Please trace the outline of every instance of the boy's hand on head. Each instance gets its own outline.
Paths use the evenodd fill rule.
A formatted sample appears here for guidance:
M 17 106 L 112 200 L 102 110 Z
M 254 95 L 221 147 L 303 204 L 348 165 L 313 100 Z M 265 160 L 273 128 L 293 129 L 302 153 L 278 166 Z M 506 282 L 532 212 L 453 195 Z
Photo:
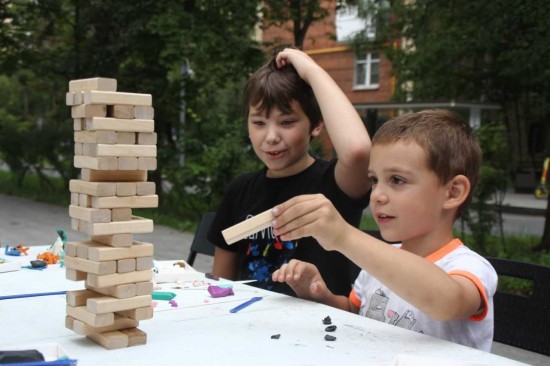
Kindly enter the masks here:
M 345 221 L 334 206 L 331 201 L 321 194 L 297 196 L 275 207 L 272 212 L 274 217 L 272 224 L 275 235 L 280 236 L 285 241 L 297 239 L 310 236 L 314 237 L 325 250 L 337 250 L 340 244 L 345 242 L 344 237 L 349 224 Z
M 277 54 L 276 59 L 276 63 L 279 68 L 292 64 L 302 79 L 308 82 L 308 75 L 311 69 L 316 68 L 320 68 L 314 60 L 308 55 L 302 51 L 297 49 L 290 48 L 286 48 Z
M 285 264 L 279 269 L 272 274 L 272 280 L 275 282 L 287 283 L 300 298 L 316 301 L 323 301 L 330 293 L 316 266 L 310 263 L 293 259 L 287 264 Z

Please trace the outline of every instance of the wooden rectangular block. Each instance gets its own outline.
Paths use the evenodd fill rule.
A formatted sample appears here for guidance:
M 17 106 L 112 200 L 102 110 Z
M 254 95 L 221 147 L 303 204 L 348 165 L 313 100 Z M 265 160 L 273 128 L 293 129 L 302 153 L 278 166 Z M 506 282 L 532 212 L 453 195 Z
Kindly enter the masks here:
M 134 319 L 139 321 L 144 320 L 151 319 L 153 316 L 153 308 L 150 306 L 146 307 L 117 312 L 117 314 Z
M 228 228 L 222 231 L 222 234 L 227 243 L 228 244 L 232 244 L 253 234 L 266 228 L 270 227 L 273 220 L 273 215 L 270 209 Z
M 74 146 L 74 155 L 83 155 L 83 144 L 81 143 L 75 143 Z
M 117 330 L 115 331 L 111 331 L 100 333 L 91 334 L 87 336 L 89 338 L 100 345 L 109 350 L 119 349 L 128 347 L 129 343 L 128 336 L 121 332 Z
M 117 132 L 117 139 L 116 143 L 119 144 L 136 144 L 137 138 L 136 133 L 134 132 L 124 132 L 121 131 Z
M 66 105 L 69 106 L 73 106 L 75 104 L 74 101 L 74 92 L 67 92 L 66 95 Z
M 121 197 L 116 196 L 102 197 L 92 197 L 92 207 L 97 208 L 151 208 L 158 207 L 158 195 L 150 195 L 148 196 L 143 196 Z
M 117 170 L 118 166 L 118 159 L 115 157 L 102 157 L 80 156 L 74 156 L 74 167 L 79 168 L 84 168 L 98 170 Z
M 97 144 L 95 150 L 96 156 L 115 156 L 120 157 L 124 156 L 137 157 L 156 157 L 157 153 L 157 149 L 155 145 L 143 145 L 117 144 Z
M 117 272 L 117 268 L 116 261 L 109 261 L 101 262 L 91 261 L 87 259 L 77 257 L 73 257 L 65 256 L 65 267 L 73 269 L 79 271 L 88 273 L 92 273 L 100 276 L 113 274 Z
M 91 207 L 91 196 L 86 194 L 79 194 L 79 201 L 78 205 L 82 207 Z
M 84 130 L 85 126 L 85 122 L 84 119 L 80 118 L 77 118 L 73 119 L 73 128 L 75 131 L 79 131 Z
M 154 225 L 152 220 L 134 216 L 131 221 L 125 221 L 105 223 L 88 223 L 86 231 L 88 235 L 93 236 L 109 235 L 127 233 L 133 234 L 142 233 L 149 233 L 154 231 Z
M 72 323 L 72 328 L 69 328 L 76 333 L 82 335 L 87 335 L 107 332 L 117 330 L 119 330 L 138 327 L 139 322 L 133 319 L 129 318 L 123 317 L 115 313 L 114 321 L 112 325 L 99 327 L 95 327 L 75 319 Z M 126 335 L 131 339 L 133 338 L 126 334 Z M 131 335 L 134 333 L 128 333 Z
M 131 105 L 148 106 L 152 106 L 152 95 L 150 94 L 133 93 L 100 91 L 91 90 L 89 91 L 84 91 L 84 95 L 83 102 L 86 104 L 97 104 L 120 105 Z
M 71 228 L 72 230 L 79 231 L 79 224 L 80 220 L 73 218 L 71 218 Z
M 72 191 L 71 195 L 70 204 L 75 205 L 79 205 L 79 194 L 77 193 L 73 193 Z
M 129 298 L 134 297 L 138 295 L 146 295 L 137 293 L 137 288 L 136 284 L 131 283 L 129 284 L 125 284 L 113 286 L 105 287 L 99 287 L 85 286 L 89 289 L 95 292 L 105 295 L 120 299 L 125 298 Z
M 153 107 L 139 106 L 134 106 L 134 118 L 139 119 L 148 119 L 153 120 L 154 118 L 154 109 Z
M 138 345 L 145 345 L 147 341 L 147 334 L 143 331 L 137 328 L 126 328 L 126 329 L 119 330 L 128 337 L 128 347 L 130 347 Z
M 137 188 L 136 183 L 132 182 L 123 182 L 121 183 L 116 183 L 116 195 L 120 197 L 135 196 L 137 191 Z
M 80 281 L 87 280 L 87 276 L 88 276 L 86 272 L 78 271 L 70 268 L 66 268 L 65 272 L 66 276 L 66 279 L 73 281 Z
M 111 222 L 111 209 L 100 209 L 69 205 L 69 217 L 75 218 L 89 222 L 96 223 L 106 223 Z
M 152 157 L 139 157 L 138 160 L 138 170 L 156 170 L 157 168 L 157 159 Z
M 153 282 L 149 281 L 150 282 L 143 282 L 137 283 L 135 284 L 136 288 L 136 295 L 151 295 L 153 291 Z
M 153 258 L 151 257 L 139 257 L 141 258 L 136 258 L 136 269 L 137 271 L 141 271 L 145 270 L 150 269 L 153 267 Z
M 133 243 L 133 235 L 130 233 L 123 233 L 119 234 L 95 235 L 92 236 L 92 240 L 107 245 L 111 247 L 130 247 Z
M 76 243 L 74 242 L 67 242 L 65 245 L 65 255 L 72 256 L 76 256 Z
M 118 221 L 130 221 L 132 218 L 132 209 L 128 208 L 113 208 L 115 209 L 111 209 L 111 219 L 113 222 Z
M 66 307 L 66 314 L 71 317 L 75 319 L 79 320 L 87 324 L 98 327 L 99 326 L 106 326 L 110 325 L 114 323 L 114 313 L 95 314 L 88 311 L 85 306 L 79 306 L 75 307 L 68 305 Z
M 76 257 L 82 258 L 84 259 L 88 259 L 89 255 L 89 248 L 95 246 L 99 246 L 102 244 L 97 244 L 96 242 L 88 241 L 84 242 L 76 242 Z
M 66 296 L 66 300 L 67 304 L 74 307 L 81 306 L 85 306 L 88 298 L 97 297 L 102 295 L 92 290 L 83 290 L 67 291 Z
M 118 160 L 118 169 L 127 171 L 130 170 L 138 170 L 139 166 L 137 157 L 119 157 Z
M 155 133 L 147 133 L 141 132 L 137 134 L 137 139 L 136 143 L 142 145 L 156 145 L 157 143 L 157 134 Z
M 132 298 L 119 299 L 107 296 L 92 298 L 88 298 L 86 307 L 89 312 L 96 314 L 112 313 L 112 312 L 128 310 L 142 307 L 151 306 L 152 302 L 152 298 L 151 295 L 141 295 L 143 296 L 130 297 Z
M 152 281 L 152 271 L 148 270 L 144 271 L 139 271 L 121 274 L 117 273 L 109 275 L 100 276 L 93 274 L 88 274 L 86 281 L 86 286 L 99 287 L 106 287 L 132 283 Z
M 130 258 L 128 259 L 121 259 L 116 261 L 117 265 L 117 273 L 122 273 L 133 272 L 137 270 L 141 270 L 150 269 L 151 267 L 148 268 L 136 269 L 136 259 L 134 258 Z
M 81 179 L 85 181 L 94 182 L 143 182 L 147 181 L 147 170 L 139 170 L 125 171 L 117 170 L 105 171 L 86 169 L 81 169 Z
M 74 131 L 74 141 L 80 143 L 94 143 L 109 144 L 113 144 L 117 143 L 118 136 L 116 131 Z
M 89 118 L 86 118 L 84 124 L 85 129 L 90 131 L 97 130 L 119 131 L 134 132 L 154 132 L 154 120 L 136 119 L 130 120 L 110 118 L 108 117 L 93 117 Z
M 154 182 L 139 182 L 137 183 L 136 184 L 136 194 L 140 196 L 144 196 L 153 195 L 156 193 L 156 186 Z
M 74 118 L 102 117 L 106 117 L 107 113 L 107 109 L 105 105 L 98 105 L 83 104 L 71 107 L 71 117 Z
M 74 80 L 69 81 L 69 91 L 72 92 L 90 90 L 95 90 L 115 92 L 117 88 L 117 83 L 116 79 L 110 78 L 97 77 L 93 78 L 82 79 Z
M 83 104 L 83 92 L 81 91 L 75 91 L 74 94 L 74 105 L 78 105 Z
M 154 250 L 154 244 L 136 241 L 135 240 L 134 244 L 128 247 L 120 248 L 104 246 L 98 246 L 90 247 L 88 251 L 89 259 L 91 260 L 100 261 L 117 260 L 131 258 L 137 258 L 142 257 L 153 256 Z
M 84 180 L 72 179 L 69 183 L 69 191 L 73 192 L 85 194 L 93 196 L 115 196 L 117 191 L 117 183 L 113 182 L 89 182 Z
M 109 105 L 107 108 L 107 116 L 109 117 L 125 119 L 133 119 L 134 117 L 134 106 L 132 105 Z

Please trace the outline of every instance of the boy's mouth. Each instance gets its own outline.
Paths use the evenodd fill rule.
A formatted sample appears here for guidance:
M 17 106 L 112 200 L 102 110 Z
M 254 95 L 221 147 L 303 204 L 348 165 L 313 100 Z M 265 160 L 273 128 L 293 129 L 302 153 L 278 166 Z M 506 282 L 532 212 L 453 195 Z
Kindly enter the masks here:
M 384 214 L 377 214 L 376 216 L 378 224 L 379 223 L 384 223 L 390 221 L 390 220 L 396 218 L 393 216 L 388 215 Z
M 267 155 L 271 156 L 269 157 L 274 157 L 274 158 L 282 156 L 283 152 L 281 151 L 271 151 L 267 152 Z

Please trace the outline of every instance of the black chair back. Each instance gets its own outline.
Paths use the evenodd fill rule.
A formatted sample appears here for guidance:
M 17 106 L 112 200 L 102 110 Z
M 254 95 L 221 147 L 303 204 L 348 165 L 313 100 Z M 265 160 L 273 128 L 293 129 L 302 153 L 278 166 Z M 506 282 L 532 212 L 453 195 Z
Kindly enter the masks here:
M 516 261 L 507 259 L 494 258 L 488 257 L 487 260 L 493 265 L 501 281 L 502 276 L 513 277 L 533 281 L 532 295 L 526 296 L 497 290 L 494 297 L 494 341 L 531 351 L 550 356 L 550 267 Z
M 215 216 L 215 212 L 206 212 L 201 218 L 198 224 L 196 232 L 191 245 L 189 256 L 186 262 L 190 265 L 193 266 L 195 259 L 197 254 L 202 254 L 206 255 L 213 256 L 215 251 L 215 245 L 207 239 L 207 235 L 212 222 Z

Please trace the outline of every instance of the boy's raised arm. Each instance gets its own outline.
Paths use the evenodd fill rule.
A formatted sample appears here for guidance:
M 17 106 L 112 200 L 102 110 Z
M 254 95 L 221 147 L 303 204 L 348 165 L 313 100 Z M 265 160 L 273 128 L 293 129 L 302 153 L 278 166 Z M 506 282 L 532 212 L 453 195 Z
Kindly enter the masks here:
M 349 196 L 355 198 L 363 197 L 368 191 L 370 187 L 367 174 L 369 155 L 371 147 L 371 141 L 367 131 L 359 115 L 349 100 L 330 75 L 305 53 L 296 49 L 285 49 L 277 55 L 277 64 L 280 68 L 287 64 L 292 64 L 302 78 L 311 85 L 321 110 L 329 136 L 338 156 L 338 162 L 336 168 L 336 181 L 339 187 Z

